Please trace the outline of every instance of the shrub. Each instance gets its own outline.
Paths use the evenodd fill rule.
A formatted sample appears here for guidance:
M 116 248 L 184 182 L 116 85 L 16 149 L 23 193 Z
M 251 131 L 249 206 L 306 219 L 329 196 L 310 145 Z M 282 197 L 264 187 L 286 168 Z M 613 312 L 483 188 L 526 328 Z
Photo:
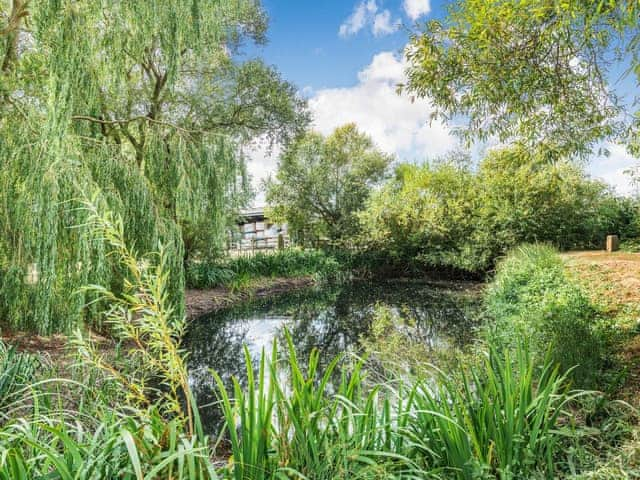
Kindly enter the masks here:
M 371 196 L 364 211 L 360 215 L 363 231 L 360 241 L 363 246 L 386 252 L 389 259 L 402 259 L 405 264 L 431 269 L 450 268 L 474 273 L 487 271 L 493 268 L 497 259 L 511 249 L 524 242 L 548 242 L 563 250 L 579 248 L 603 248 L 606 234 L 618 234 L 624 239 L 639 235 L 638 204 L 632 200 L 616 197 L 604 183 L 589 178 L 581 168 L 568 161 L 550 162 L 544 155 L 517 147 L 491 151 L 474 170 L 467 158 L 458 154 L 420 166 L 403 164 L 397 168 L 395 178 Z
M 573 368 L 571 376 L 577 385 L 585 387 L 597 385 L 596 381 L 611 363 L 616 339 L 614 329 L 609 325 L 581 287 L 566 274 L 562 260 L 553 248 L 545 245 L 524 245 L 514 250 L 499 264 L 496 275 L 487 293 L 487 310 L 496 323 L 488 328 L 488 335 L 501 346 L 511 348 L 522 339 L 529 342 L 532 351 L 540 361 L 548 351 L 552 360 L 560 365 L 563 372 Z
M 629 239 L 621 243 L 620 247 L 622 251 L 630 253 L 640 253 L 640 238 L 637 238 L 633 239 Z

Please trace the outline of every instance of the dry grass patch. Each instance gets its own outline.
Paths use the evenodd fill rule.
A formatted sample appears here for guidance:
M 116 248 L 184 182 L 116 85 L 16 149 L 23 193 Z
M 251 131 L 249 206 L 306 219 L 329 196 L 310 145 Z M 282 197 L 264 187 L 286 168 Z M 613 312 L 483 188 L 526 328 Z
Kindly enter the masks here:
M 638 330 L 640 319 L 640 254 L 621 252 L 609 253 L 602 251 L 591 251 L 587 252 L 572 252 L 563 255 L 568 268 L 580 282 L 584 284 L 595 302 L 605 306 L 607 313 L 616 318 L 618 324 L 630 332 L 631 338 L 626 344 L 621 354 L 628 371 L 628 377 L 621 393 L 622 397 L 635 405 L 640 407 L 640 337 Z
M 607 306 L 613 314 L 619 312 L 623 309 L 630 307 L 636 309 L 640 308 L 640 254 L 620 252 L 610 253 L 602 251 L 590 251 L 586 252 L 571 252 L 563 255 L 569 269 L 580 281 L 586 285 L 594 300 Z

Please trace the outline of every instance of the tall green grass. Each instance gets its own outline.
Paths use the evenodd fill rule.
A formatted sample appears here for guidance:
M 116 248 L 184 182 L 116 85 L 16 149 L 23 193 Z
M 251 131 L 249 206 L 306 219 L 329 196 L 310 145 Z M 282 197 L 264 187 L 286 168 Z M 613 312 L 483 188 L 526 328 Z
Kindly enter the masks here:
M 411 435 L 416 446 L 428 463 L 442 467 L 448 478 L 462 479 L 485 478 L 513 479 L 530 478 L 554 478 L 557 473 L 553 463 L 558 455 L 557 446 L 564 435 L 571 436 L 572 432 L 565 422 L 570 417 L 568 404 L 584 393 L 567 394 L 565 377 L 549 362 L 539 371 L 527 351 L 520 347 L 514 359 L 508 353 L 502 354 L 492 347 L 480 366 L 456 378 L 440 372 L 434 382 L 421 383 L 416 389 L 413 420 L 409 422 Z
M 251 255 L 224 258 L 212 263 L 208 262 L 192 262 L 187 269 L 187 285 L 192 288 L 211 288 L 259 278 L 288 277 L 315 275 L 326 278 L 335 276 L 340 270 L 340 265 L 333 257 L 320 250 L 303 250 L 291 248 L 285 250 L 268 253 L 258 252 Z
M 73 417 L 58 410 L 39 411 L 33 418 L 11 423 L 0 430 L 0 480 L 16 480 L 57 479 L 61 480 L 100 479 L 151 480 L 170 478 L 178 480 L 217 479 L 206 445 L 199 445 L 195 437 L 186 437 L 177 421 L 169 421 L 156 413 L 141 418 L 137 415 L 127 416 L 107 413 L 92 422 L 76 413 Z
M 333 359 L 323 373 L 318 371 L 318 352 L 311 353 L 307 367 L 303 369 L 289 337 L 285 360 L 272 361 L 269 368 L 264 353 L 255 375 L 253 363 L 247 355 L 247 370 L 250 381 L 246 392 L 236 383 L 233 393 L 227 391 L 218 377 L 218 386 L 232 455 L 227 473 L 235 479 L 261 479 L 289 475 L 295 478 L 332 479 L 371 478 L 440 478 L 468 480 L 482 478 L 510 479 L 531 478 L 554 478 L 559 472 L 555 465 L 559 440 L 574 435 L 567 406 L 583 393 L 569 394 L 565 377 L 549 363 L 540 371 L 526 349 L 519 349 L 516 358 L 492 348 L 484 360 L 469 370 L 462 369 L 449 375 L 437 371 L 429 377 L 377 385 L 365 391 L 362 363 L 344 364 L 339 357 Z M 280 358 L 275 346 L 270 359 Z
M 336 356 L 321 373 L 318 350 L 312 353 L 305 369 L 298 359 L 290 336 L 286 335 L 288 347 L 285 359 L 267 364 L 267 356 L 263 353 L 256 374 L 248 354 L 246 360 L 249 385 L 244 392 L 236 381 L 233 394 L 227 392 L 221 379 L 216 375 L 225 421 L 225 427 L 231 446 L 232 455 L 228 473 L 233 479 L 259 479 L 279 477 L 316 479 L 383 478 L 397 478 L 422 474 L 421 470 L 407 457 L 403 455 L 403 438 L 398 432 L 409 417 L 405 415 L 406 401 L 381 395 L 381 388 L 375 388 L 367 393 L 362 391 L 363 378 L 361 362 L 351 366 L 339 365 L 343 358 Z M 278 347 L 275 343 L 269 359 L 280 359 Z M 337 384 L 331 382 L 337 372 L 339 380 Z
M 592 302 L 582 287 L 567 274 L 563 261 L 554 248 L 544 245 L 524 245 L 511 252 L 499 265 L 494 279 L 488 290 L 486 298 L 487 308 L 493 322 L 487 331 L 492 342 L 513 350 L 518 342 L 526 338 L 532 352 L 541 363 L 547 352 L 551 355 L 551 360 L 560 365 L 563 371 L 571 371 L 571 377 L 577 386 L 592 388 L 601 386 L 603 376 L 614 361 L 614 355 L 619 339 L 616 329 Z
M 37 356 L 18 352 L 16 347 L 6 345 L 0 341 L 0 424 L 6 420 L 6 416 L 10 406 L 23 395 L 25 389 L 28 389 L 31 384 L 35 382 L 37 369 L 40 365 L 40 361 Z

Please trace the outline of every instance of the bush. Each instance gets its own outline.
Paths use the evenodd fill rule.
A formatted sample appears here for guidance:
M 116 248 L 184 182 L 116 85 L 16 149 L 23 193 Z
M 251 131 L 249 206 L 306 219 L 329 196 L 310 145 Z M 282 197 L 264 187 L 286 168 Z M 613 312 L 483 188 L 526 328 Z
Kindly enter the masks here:
M 552 360 L 561 366 L 562 371 L 569 371 L 572 367 L 571 376 L 577 385 L 584 387 L 597 385 L 596 381 L 611 364 L 616 343 L 615 332 L 581 287 L 566 274 L 562 259 L 552 247 L 543 245 L 524 245 L 514 250 L 499 264 L 495 278 L 488 290 L 486 304 L 489 313 L 496 323 L 488 328 L 489 336 L 504 347 L 511 348 L 522 339 L 528 341 L 532 350 L 540 361 L 548 351 Z
M 603 248 L 606 234 L 619 234 L 623 240 L 639 235 L 638 204 L 630 199 L 616 197 L 604 183 L 590 179 L 578 166 L 566 161 L 550 162 L 544 156 L 519 148 L 491 151 L 475 170 L 465 157 L 453 156 L 421 166 L 402 165 L 397 168 L 396 177 L 372 195 L 360 217 L 363 225 L 362 246 L 385 252 L 392 259 L 401 259 L 407 265 L 417 265 L 432 269 L 450 268 L 470 272 L 485 272 L 493 268 L 497 259 L 521 243 L 548 242 L 562 250 L 581 248 Z
M 634 239 L 630 239 L 622 242 L 620 246 L 620 249 L 625 252 L 632 253 L 640 253 L 640 238 L 636 238 Z
M 320 250 L 310 250 L 288 249 L 269 253 L 258 252 L 252 255 L 246 255 L 233 258 L 229 257 L 211 263 L 201 262 L 193 262 L 187 269 L 187 285 L 192 288 L 213 288 L 224 285 L 230 285 L 239 280 L 244 281 L 257 278 L 288 277 L 315 275 L 326 278 L 336 275 L 340 269 L 338 262 L 331 256 Z

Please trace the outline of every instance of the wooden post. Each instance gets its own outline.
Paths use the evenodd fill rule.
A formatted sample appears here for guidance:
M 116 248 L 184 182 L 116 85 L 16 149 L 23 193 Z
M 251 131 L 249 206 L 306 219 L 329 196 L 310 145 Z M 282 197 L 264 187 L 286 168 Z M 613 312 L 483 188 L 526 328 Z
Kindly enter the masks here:
M 606 238 L 606 251 L 610 253 L 613 252 L 618 251 L 620 243 L 619 238 L 617 235 L 608 235 Z
M 285 247 L 284 236 L 281 232 L 280 234 L 279 232 L 277 242 L 277 246 L 278 250 L 284 250 Z

